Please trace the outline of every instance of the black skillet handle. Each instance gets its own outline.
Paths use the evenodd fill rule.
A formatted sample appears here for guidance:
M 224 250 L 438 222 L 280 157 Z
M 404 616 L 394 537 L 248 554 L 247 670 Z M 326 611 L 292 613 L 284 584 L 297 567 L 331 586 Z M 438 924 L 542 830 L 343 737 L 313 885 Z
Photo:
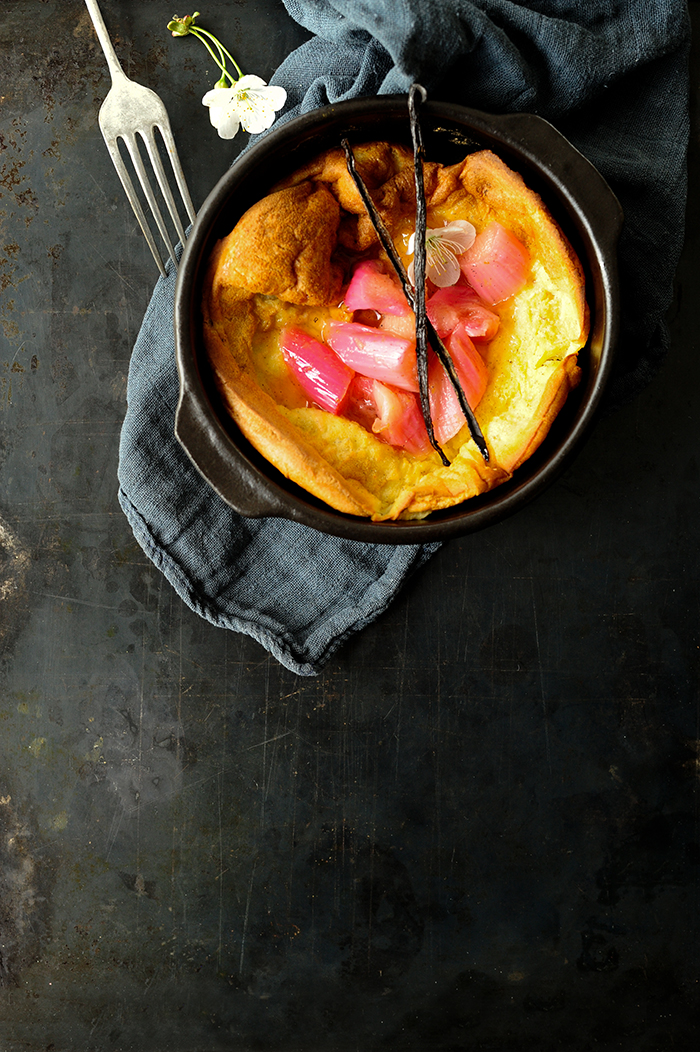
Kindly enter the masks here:
M 181 385 L 180 397 L 176 412 L 174 430 L 176 437 L 198 471 L 223 500 L 244 517 L 282 516 L 286 514 L 283 504 L 270 492 L 271 486 L 261 481 L 261 476 L 249 462 L 238 448 L 234 446 L 236 465 L 235 472 L 231 468 L 231 442 L 220 423 L 213 413 L 205 416 L 197 400 L 190 393 L 189 386 L 186 382 Z
M 489 117 L 491 123 L 501 134 L 530 160 L 535 168 L 544 169 L 563 197 L 571 203 L 578 215 L 595 235 L 595 239 L 614 253 L 624 218 L 622 208 L 616 196 L 600 172 L 584 155 L 549 122 L 533 114 L 509 114 Z

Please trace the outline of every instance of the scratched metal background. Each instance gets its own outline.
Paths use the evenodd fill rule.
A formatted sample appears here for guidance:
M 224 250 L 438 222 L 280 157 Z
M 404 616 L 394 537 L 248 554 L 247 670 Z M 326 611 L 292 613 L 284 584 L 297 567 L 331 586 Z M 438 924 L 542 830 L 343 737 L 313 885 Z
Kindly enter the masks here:
M 81 0 L 0 0 L 0 1052 L 153 1052 L 553 1050 L 686 1050 L 700 1034 L 698 593 L 700 376 L 697 315 L 700 233 L 698 218 L 698 52 L 693 55 L 693 135 L 688 235 L 672 316 L 673 350 L 659 380 L 630 406 L 601 422 L 578 460 L 549 492 L 504 524 L 445 546 L 376 626 L 350 642 L 317 679 L 297 679 L 246 638 L 215 629 L 186 609 L 137 547 L 116 501 L 116 463 L 129 354 L 155 279 L 154 267 L 100 139 L 95 117 L 110 80 Z M 199 98 L 214 79 L 204 48 L 165 33 L 170 6 L 153 0 L 104 0 L 104 14 L 128 74 L 156 88 L 167 104 L 197 205 L 243 143 L 222 144 L 209 127 Z M 207 3 L 205 14 L 247 70 L 266 77 L 304 35 L 276 0 Z

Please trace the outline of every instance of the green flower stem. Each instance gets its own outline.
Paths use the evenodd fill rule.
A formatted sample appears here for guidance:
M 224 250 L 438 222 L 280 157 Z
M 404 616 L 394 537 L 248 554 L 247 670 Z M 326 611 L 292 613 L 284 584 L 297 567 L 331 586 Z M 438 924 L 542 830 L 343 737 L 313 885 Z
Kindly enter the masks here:
M 197 36 L 206 46 L 208 46 L 202 35 L 209 37 L 216 45 L 222 56 L 226 56 L 232 63 L 237 72 L 239 77 L 243 76 L 242 71 L 236 61 L 230 53 L 213 34 L 201 27 L 190 27 L 190 32 Z M 222 67 L 224 72 L 227 71 Z
M 190 30 L 190 34 L 196 36 L 204 45 L 209 50 L 210 54 L 213 54 L 210 46 L 201 34 L 199 27 Z M 219 52 L 219 61 L 225 69 L 225 56 L 221 45 L 217 38 L 210 35 Z
M 228 71 L 222 60 L 218 58 L 209 44 L 206 39 L 204 39 L 196 29 L 190 28 L 189 33 L 199 39 L 209 52 L 212 58 L 223 74 L 230 82 L 232 86 L 235 82 L 235 79 Z
M 242 70 L 232 55 L 221 43 L 214 34 L 207 30 L 194 24 L 200 12 L 195 12 L 192 16 L 180 17 L 174 16 L 167 26 L 173 36 L 179 36 L 194 35 L 207 49 L 215 63 L 232 87 L 236 82 L 236 78 L 229 73 L 226 67 L 226 57 L 230 60 L 237 72 L 239 78 L 243 76 Z M 218 57 L 208 42 L 213 42 L 218 51 Z

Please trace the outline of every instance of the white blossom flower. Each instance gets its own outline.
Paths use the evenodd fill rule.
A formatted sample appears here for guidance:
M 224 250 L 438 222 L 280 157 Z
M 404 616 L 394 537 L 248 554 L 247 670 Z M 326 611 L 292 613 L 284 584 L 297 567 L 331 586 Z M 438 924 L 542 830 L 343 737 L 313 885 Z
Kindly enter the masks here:
M 276 86 L 267 86 L 265 81 L 255 75 L 244 75 L 230 87 L 216 86 L 205 94 L 202 101 L 205 106 L 209 107 L 211 124 L 216 128 L 220 137 L 226 139 L 233 139 L 242 124 L 245 131 L 256 134 L 270 127 L 275 119 L 275 112 L 283 107 L 286 101 L 286 90 Z
M 474 226 L 466 220 L 456 220 L 450 223 L 446 223 L 440 228 L 426 230 L 426 276 L 439 288 L 455 285 L 460 275 L 460 265 L 457 257 L 466 251 L 474 243 L 476 232 Z M 411 255 L 415 250 L 415 234 L 411 234 L 406 251 Z M 407 271 L 409 279 L 415 285 L 414 263 L 412 260 Z
M 280 87 L 268 87 L 261 78 L 251 75 L 243 75 L 241 68 L 231 54 L 212 32 L 196 24 L 200 12 L 196 12 L 191 16 L 182 17 L 174 16 L 166 26 L 174 37 L 194 36 L 205 46 L 211 58 L 222 73 L 212 90 L 208 91 L 203 98 L 203 104 L 209 108 L 211 122 L 223 139 L 233 139 L 241 126 L 250 133 L 260 133 L 270 127 L 275 119 L 275 112 L 283 107 L 287 99 L 286 91 Z M 227 59 L 231 62 L 239 79 L 227 70 Z

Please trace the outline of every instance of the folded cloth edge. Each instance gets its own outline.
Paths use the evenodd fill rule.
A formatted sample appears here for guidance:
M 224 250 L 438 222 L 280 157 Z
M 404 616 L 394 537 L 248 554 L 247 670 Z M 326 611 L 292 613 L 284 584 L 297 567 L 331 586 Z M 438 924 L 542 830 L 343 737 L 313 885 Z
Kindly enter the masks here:
M 383 574 L 368 588 L 362 604 L 346 610 L 344 616 L 339 619 L 337 614 L 321 622 L 314 634 L 307 639 L 307 648 L 297 647 L 282 625 L 266 628 L 241 613 L 237 616 L 225 613 L 214 601 L 203 596 L 177 561 L 156 541 L 148 524 L 121 487 L 118 492 L 119 502 L 139 545 L 158 570 L 164 574 L 182 600 L 197 614 L 215 626 L 248 635 L 259 643 L 287 669 L 301 676 L 316 676 L 335 651 L 349 638 L 377 619 L 395 600 L 398 592 L 409 576 L 414 573 L 442 546 L 438 543 L 416 547 L 412 566 L 405 566 L 406 546 L 397 546 Z M 311 649 L 312 641 L 325 634 L 326 642 L 314 647 L 316 659 L 310 660 L 305 650 Z

